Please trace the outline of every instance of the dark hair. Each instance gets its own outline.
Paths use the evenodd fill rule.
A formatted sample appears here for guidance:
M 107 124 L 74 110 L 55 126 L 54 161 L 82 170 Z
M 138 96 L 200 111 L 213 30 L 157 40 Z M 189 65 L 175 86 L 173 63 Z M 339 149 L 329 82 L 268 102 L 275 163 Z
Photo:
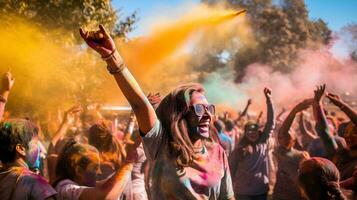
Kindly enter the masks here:
M 6 120 L 0 123 L 0 158 L 1 162 L 6 163 L 13 162 L 16 158 L 16 145 L 19 144 L 26 148 L 29 148 L 29 143 L 35 135 L 36 137 L 39 130 L 37 126 L 29 120 L 19 119 L 9 119 L 11 120 Z
M 195 159 L 195 155 L 192 142 L 191 142 L 188 131 L 187 119 L 185 117 L 189 109 L 191 97 L 194 92 L 204 93 L 204 89 L 201 84 L 193 83 L 183 85 L 179 86 L 166 96 L 161 102 L 156 111 L 158 117 L 162 124 L 164 136 L 163 136 L 168 142 L 169 153 L 176 157 L 176 162 L 179 167 L 187 166 Z M 210 138 L 215 142 L 219 142 L 218 136 L 212 131 L 210 131 Z
M 227 119 L 225 122 L 225 127 L 227 131 L 232 131 L 234 129 L 235 125 L 233 120 L 231 119 Z
M 224 131 L 225 131 L 225 125 L 223 121 L 221 120 L 215 120 L 214 123 L 214 125 L 218 132 L 220 133 Z
M 121 164 L 123 152 L 121 150 L 119 142 L 117 138 L 113 136 L 112 131 L 111 131 L 109 122 L 108 122 L 104 120 L 100 120 L 92 126 L 90 127 L 89 132 L 89 144 L 92 145 L 97 148 L 98 151 L 102 153 L 102 158 L 104 161 L 108 161 L 114 163 L 118 168 Z
M 301 162 L 298 175 L 298 182 L 300 187 L 302 188 L 309 199 L 339 200 L 344 200 L 346 199 L 341 190 L 339 184 L 340 175 L 338 170 L 336 166 L 330 161 L 326 159 L 317 157 L 312 158 L 308 159 Z
M 57 179 L 55 183 L 54 182 L 54 187 L 62 180 L 67 179 L 74 180 L 76 176 L 76 167 L 80 167 L 82 169 L 86 169 L 88 165 L 93 160 L 92 155 L 95 154 L 97 155 L 99 160 L 99 155 L 97 149 L 94 147 L 90 145 L 85 144 L 81 144 L 77 142 L 73 139 L 69 139 L 59 156 L 58 159 L 56 167 L 56 175 Z

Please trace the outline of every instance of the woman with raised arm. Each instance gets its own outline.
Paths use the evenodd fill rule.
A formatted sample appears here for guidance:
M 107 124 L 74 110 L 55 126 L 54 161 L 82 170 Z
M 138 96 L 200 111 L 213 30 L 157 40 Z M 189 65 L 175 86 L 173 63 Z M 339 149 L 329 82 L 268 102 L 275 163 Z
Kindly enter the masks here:
M 236 194 L 236 199 L 249 200 L 263 200 L 267 199 L 267 195 L 269 188 L 268 147 L 268 140 L 274 127 L 274 113 L 271 95 L 271 90 L 265 87 L 264 92 L 266 98 L 267 110 L 267 121 L 262 132 L 259 129 L 259 125 L 255 123 L 247 123 L 245 126 L 244 135 L 242 139 L 231 155 L 230 160 L 230 168 L 232 172 L 232 176 L 234 181 L 234 191 Z
M 335 160 L 337 166 L 341 173 L 341 179 L 343 180 L 348 178 L 352 176 L 354 171 L 355 166 L 357 166 L 357 112 L 346 103 L 337 95 L 328 92 L 327 97 L 331 102 L 339 108 L 349 117 L 350 121 L 347 125 L 344 132 L 343 136 L 346 142 L 348 148 L 343 152 L 339 154 Z
M 162 100 L 156 112 L 131 74 L 118 52 L 112 39 L 106 31 L 100 24 L 100 30 L 95 32 L 90 32 L 80 29 L 81 35 L 88 45 L 100 54 L 107 63 L 109 72 L 114 75 L 115 80 L 132 107 L 138 122 L 147 159 L 156 160 L 154 170 L 152 177 L 152 199 L 234 199 L 230 174 L 227 157 L 223 149 L 217 141 L 218 139 L 216 135 L 211 134 L 210 127 L 215 111 L 215 107 L 209 104 L 204 95 L 204 90 L 202 86 L 198 84 L 188 84 L 180 86 L 173 91 Z
M 294 145 L 296 141 L 296 136 L 294 131 L 291 127 L 294 121 L 296 114 L 308 108 L 312 103 L 312 99 L 308 99 L 301 102 L 294 107 L 284 121 L 278 132 L 278 137 L 279 147 L 275 153 L 277 161 L 277 168 L 276 183 L 274 189 L 273 195 L 273 199 L 278 200 L 294 200 L 303 199 L 299 191 L 296 181 L 296 176 L 298 172 L 299 164 L 302 160 L 309 158 L 309 154 L 307 152 L 301 151 L 294 149 Z

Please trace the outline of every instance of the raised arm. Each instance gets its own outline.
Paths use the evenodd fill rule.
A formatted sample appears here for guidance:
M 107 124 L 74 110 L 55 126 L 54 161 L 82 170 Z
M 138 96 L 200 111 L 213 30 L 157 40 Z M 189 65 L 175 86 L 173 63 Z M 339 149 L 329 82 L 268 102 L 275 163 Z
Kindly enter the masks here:
M 244 109 L 239 115 L 238 119 L 236 120 L 238 121 L 243 118 L 243 117 L 247 115 L 248 111 L 249 108 L 252 103 L 252 99 L 248 99 L 247 103 Z
M 329 92 L 326 96 L 330 99 L 329 100 L 348 116 L 352 122 L 353 122 L 356 127 L 357 125 L 357 112 L 341 99 L 338 95 L 330 93 Z
M 0 121 L 2 121 L 3 116 L 5 108 L 6 103 L 8 99 L 8 97 L 15 81 L 15 80 L 10 72 L 8 72 L 4 74 L 2 80 L 0 87 Z
M 287 135 L 295 118 L 296 114 L 308 108 L 313 103 L 313 99 L 307 99 L 297 104 L 291 111 L 283 122 L 281 127 L 280 128 L 278 133 L 280 137 L 283 136 Z M 283 145 L 285 144 L 281 144 L 279 145 Z
M 64 115 L 63 119 L 58 129 L 55 134 L 52 138 L 51 140 L 51 144 L 54 148 L 55 147 L 58 141 L 62 140 L 66 133 L 70 125 L 74 122 L 75 116 L 77 114 L 82 110 L 81 107 L 77 106 L 74 106 L 65 112 Z
M 114 41 L 107 32 L 101 24 L 98 31 L 92 32 L 87 31 L 81 28 L 80 33 L 82 37 L 89 46 L 101 55 L 106 62 L 108 71 L 113 75 L 119 87 L 126 98 L 130 104 L 135 114 L 141 131 L 144 135 L 151 130 L 157 118 L 154 109 L 141 89 L 139 85 L 128 69 L 125 65 L 124 61 L 119 54 L 117 50 Z
M 318 86 L 316 90 L 314 92 L 313 111 L 316 123 L 316 124 L 315 128 L 322 141 L 329 156 L 333 156 L 336 152 L 338 147 L 336 142 L 333 138 L 332 134 L 330 132 L 325 114 L 323 108 L 322 102 L 322 98 L 325 92 L 325 83 L 324 85 Z
M 272 102 L 272 91 L 268 88 L 264 88 L 264 94 L 266 99 L 267 111 L 267 120 L 265 126 L 263 130 L 263 136 L 262 138 L 266 140 L 268 139 L 270 135 L 269 135 L 274 128 L 275 124 L 274 114 L 274 110 Z
M 308 130 L 306 126 L 306 122 L 304 116 L 304 112 L 301 112 L 299 119 L 299 129 L 300 131 L 303 135 L 304 136 L 310 141 L 314 139 L 316 139 L 316 138 L 315 134 Z

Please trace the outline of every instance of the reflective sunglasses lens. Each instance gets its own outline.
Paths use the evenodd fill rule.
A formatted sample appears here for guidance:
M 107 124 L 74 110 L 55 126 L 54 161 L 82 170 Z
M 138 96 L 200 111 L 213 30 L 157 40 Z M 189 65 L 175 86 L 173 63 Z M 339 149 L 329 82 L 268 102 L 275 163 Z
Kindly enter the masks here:
M 208 110 L 211 115 L 215 115 L 215 106 L 213 105 L 209 105 L 208 108 Z
M 204 116 L 203 115 L 205 111 L 205 110 L 204 106 L 200 104 L 196 104 L 198 105 L 194 105 L 194 107 L 196 115 L 200 116 Z

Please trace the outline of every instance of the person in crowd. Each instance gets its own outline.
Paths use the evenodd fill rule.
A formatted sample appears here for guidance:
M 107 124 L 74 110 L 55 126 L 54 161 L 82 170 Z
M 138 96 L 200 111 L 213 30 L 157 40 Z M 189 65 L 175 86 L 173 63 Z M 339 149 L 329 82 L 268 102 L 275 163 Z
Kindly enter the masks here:
M 156 111 L 150 103 L 138 84 L 126 66 L 123 60 L 116 49 L 114 42 L 103 26 L 100 25 L 100 30 L 91 32 L 80 29 L 81 35 L 88 45 L 100 54 L 107 63 L 107 69 L 114 77 L 119 87 L 130 104 L 136 116 L 138 123 L 145 153 L 148 159 L 155 160 L 155 169 L 152 175 L 152 199 L 234 199 L 231 178 L 226 154 L 218 142 L 218 136 L 213 134 L 210 130 L 212 119 L 215 113 L 215 109 L 214 105 L 209 104 L 204 94 L 204 90 L 202 86 L 198 84 L 188 84 L 177 87 L 161 101 Z
M 263 131 L 259 131 L 259 125 L 255 123 L 246 123 L 244 131 L 244 135 L 242 139 L 231 155 L 230 162 L 230 169 L 232 170 L 232 174 L 234 186 L 234 191 L 236 195 L 236 199 L 243 200 L 263 200 L 267 198 L 269 187 L 269 178 L 268 155 L 267 143 L 271 133 L 274 128 L 274 113 L 271 95 L 271 90 L 265 87 L 264 91 L 267 107 L 267 120 L 265 125 Z
M 49 180 L 50 184 L 53 184 L 56 179 L 55 168 L 56 168 L 58 156 L 62 151 L 65 145 L 70 138 L 70 137 L 67 136 L 69 129 L 72 125 L 75 120 L 76 116 L 78 116 L 82 109 L 78 106 L 73 106 L 73 107 L 66 111 L 64 114 L 61 124 L 60 124 L 58 129 L 55 134 L 52 138 L 49 145 L 48 150 L 47 161 Z
M 130 177 L 133 164 L 136 158 L 136 147 L 140 144 L 137 140 L 135 144 L 128 146 L 128 153 L 126 159 L 119 169 L 110 177 L 102 181 L 97 181 L 97 177 L 100 173 L 100 159 L 98 150 L 93 146 L 86 144 L 81 144 L 73 140 L 69 140 L 66 144 L 58 158 L 56 169 L 56 175 L 57 179 L 53 185 L 57 192 L 57 196 L 60 200 L 97 199 L 119 199 Z
M 274 189 L 273 195 L 273 199 L 278 200 L 296 200 L 303 199 L 298 188 L 296 181 L 296 177 L 298 170 L 300 162 L 305 159 L 309 159 L 309 155 L 307 152 L 296 150 L 294 146 L 296 139 L 296 135 L 292 127 L 296 114 L 306 109 L 312 105 L 312 99 L 307 99 L 298 104 L 293 108 L 284 121 L 281 126 L 278 132 L 278 138 L 279 146 L 275 154 L 277 162 L 277 166 L 276 183 Z
M 93 125 L 89 128 L 89 134 L 88 138 L 89 144 L 95 147 L 99 151 L 101 167 L 101 174 L 97 176 L 97 181 L 105 179 L 118 169 L 122 163 L 123 158 L 125 157 L 125 153 L 122 145 L 117 138 L 113 136 L 109 122 L 104 120 L 100 120 Z
M 334 161 L 340 171 L 342 180 L 346 179 L 352 176 L 355 168 L 357 165 L 357 112 L 340 98 L 339 96 L 331 93 L 328 93 L 326 96 L 332 103 L 338 107 L 341 111 L 347 115 L 350 120 L 345 127 L 343 136 L 347 144 L 347 148 L 342 152 L 338 154 Z
M 8 99 L 8 97 L 12 88 L 14 84 L 15 80 L 11 73 L 9 72 L 8 72 L 4 74 L 1 81 L 0 90 L 0 120 L 1 122 L 4 114 L 5 108 L 6 103 Z
M 343 152 L 347 147 L 345 140 L 341 137 L 335 134 L 335 130 L 333 124 L 327 118 L 323 106 L 322 100 L 325 93 L 325 85 L 321 85 L 314 91 L 315 95 L 313 105 L 313 111 L 316 123 L 315 129 L 319 136 L 319 138 L 317 138 L 310 143 L 308 149 L 309 154 L 313 157 L 323 157 L 332 160 L 336 154 L 336 152 L 339 153 Z
M 38 133 L 38 129 L 35 124 L 27 120 L 21 119 L 9 119 L 11 120 L 6 120 L 0 123 L 0 159 L 3 165 L 3 166 L 0 170 L 0 199 L 4 200 L 21 199 L 55 199 L 56 192 L 43 177 L 34 173 L 29 169 L 35 166 L 39 159 Z
M 345 200 L 346 198 L 343 193 L 340 187 L 339 180 L 340 182 L 340 175 L 338 170 L 336 166 L 330 161 L 324 158 L 314 157 L 303 161 L 300 165 L 298 173 L 298 184 L 303 196 L 309 200 Z
M 225 125 L 223 121 L 221 120 L 215 120 L 214 123 L 214 125 L 218 133 L 219 138 L 225 151 L 227 156 L 229 157 L 230 154 L 233 150 L 233 141 L 229 136 L 225 134 Z

